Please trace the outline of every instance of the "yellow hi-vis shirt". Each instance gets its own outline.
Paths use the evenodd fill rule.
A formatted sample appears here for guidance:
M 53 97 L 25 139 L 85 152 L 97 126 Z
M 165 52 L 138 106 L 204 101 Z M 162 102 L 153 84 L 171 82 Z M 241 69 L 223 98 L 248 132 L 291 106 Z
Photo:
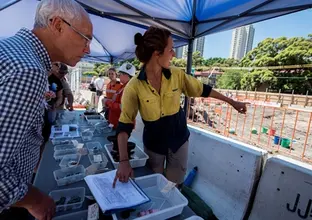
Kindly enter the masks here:
M 202 83 L 191 75 L 187 75 L 183 70 L 175 67 L 168 69 L 163 69 L 160 94 L 148 82 L 144 66 L 139 74 L 132 78 L 128 83 L 124 90 L 121 103 L 122 107 L 117 130 L 117 133 L 126 132 L 130 135 L 133 128 L 133 122 L 139 110 L 144 123 L 143 142 L 146 147 L 156 153 L 166 155 L 169 148 L 174 152 L 175 152 L 188 140 L 190 133 L 187 127 L 186 116 L 180 105 L 180 98 L 182 93 L 189 97 L 208 97 L 212 88 L 208 85 Z

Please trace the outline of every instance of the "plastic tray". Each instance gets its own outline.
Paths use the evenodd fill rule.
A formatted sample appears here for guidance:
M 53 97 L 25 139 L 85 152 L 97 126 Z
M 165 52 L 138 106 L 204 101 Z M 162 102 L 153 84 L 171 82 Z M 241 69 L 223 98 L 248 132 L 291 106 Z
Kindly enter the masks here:
M 81 133 L 81 137 L 83 141 L 91 141 L 93 137 L 93 132 L 91 131 L 82 131 Z
M 102 134 L 111 133 L 113 131 L 113 127 L 110 127 L 108 123 L 106 122 L 99 122 L 95 124 L 94 125 L 96 133 L 100 135 Z
M 198 216 L 192 216 L 186 219 L 184 220 L 204 220 L 204 219 Z
M 146 162 L 149 157 L 148 156 L 141 148 L 136 145 L 136 146 L 134 149 L 135 152 L 133 156 L 137 157 L 136 158 L 129 161 L 132 168 L 143 167 L 145 166 Z M 111 154 L 111 151 L 113 147 L 113 144 L 105 144 L 104 147 L 110 159 L 113 164 L 114 168 L 117 169 L 119 165 L 119 162 L 116 162 L 113 158 Z
M 65 199 L 65 204 L 63 205 L 56 205 L 56 212 L 59 212 L 72 210 L 81 208 L 85 198 L 85 188 L 83 187 L 80 187 L 76 188 L 70 188 L 68 189 L 51 191 L 49 194 L 50 197 L 56 202 L 60 200 L 63 196 Z M 81 201 L 77 202 L 68 204 L 68 203 L 72 197 L 79 197 Z
M 71 149 L 70 151 L 70 149 L 65 151 L 64 150 L 56 151 L 54 153 L 54 159 L 58 162 L 60 162 L 63 158 L 65 155 L 74 154 L 76 154 L 78 151 L 76 148 L 75 149 Z
M 66 151 L 76 149 L 76 148 L 72 142 L 68 144 L 63 144 L 55 145 L 54 147 L 54 151 Z
M 85 117 L 88 123 L 89 124 L 93 125 L 100 122 L 104 122 L 106 121 L 102 115 L 86 115 Z
M 80 133 L 84 132 L 85 131 L 89 131 L 94 132 L 95 131 L 95 127 L 91 125 L 80 125 L 82 126 L 78 126 L 80 127 L 78 128 Z
M 99 120 L 104 121 L 104 119 L 102 115 L 98 114 L 99 115 L 85 115 L 86 120 Z
M 139 220 L 154 220 L 167 219 L 181 214 L 184 208 L 184 207 L 188 205 L 188 200 L 183 196 L 179 190 L 175 187 L 167 192 L 161 192 L 168 183 L 168 181 L 163 175 L 159 174 L 153 174 L 146 176 L 140 177 L 135 179 L 136 182 L 140 187 L 147 195 L 151 200 L 150 202 L 137 207 L 135 211 L 131 213 L 131 214 L 128 220 L 138 219 Z M 149 209 L 153 209 L 158 210 L 154 213 L 150 214 L 140 217 L 138 217 L 138 213 L 142 211 L 151 210 Z M 118 214 L 113 214 L 113 220 L 122 220 L 120 213 L 116 213 Z
M 57 170 L 56 169 L 53 173 L 58 186 L 62 186 L 71 184 L 83 180 L 85 176 L 85 170 L 84 166 L 80 165 L 79 165 L 75 167 L 71 167 Z M 71 176 L 68 176 L 69 175 Z
M 77 212 L 64 215 L 59 216 L 52 219 L 53 220 L 87 220 L 88 216 L 88 211 L 86 210 L 82 211 Z
M 88 156 L 91 164 L 99 164 L 99 167 L 96 169 L 100 170 L 105 169 L 107 165 L 108 161 L 107 157 L 103 154 L 105 153 L 93 154 L 92 153 L 90 154 L 89 152 Z M 97 162 L 94 160 L 98 159 L 102 161 L 101 162 Z
M 71 154 L 69 155 L 65 155 L 61 161 L 59 165 L 62 168 L 73 167 L 78 166 L 81 158 L 81 154 Z M 75 165 L 71 165 L 70 163 L 71 161 L 75 161 L 76 163 Z
M 54 145 L 58 145 L 71 144 L 72 138 L 65 138 L 63 139 L 51 139 L 52 144 Z
M 90 155 L 91 154 L 95 154 L 99 153 L 103 151 L 102 144 L 101 146 L 100 142 L 89 142 L 85 144 L 87 149 L 88 149 Z

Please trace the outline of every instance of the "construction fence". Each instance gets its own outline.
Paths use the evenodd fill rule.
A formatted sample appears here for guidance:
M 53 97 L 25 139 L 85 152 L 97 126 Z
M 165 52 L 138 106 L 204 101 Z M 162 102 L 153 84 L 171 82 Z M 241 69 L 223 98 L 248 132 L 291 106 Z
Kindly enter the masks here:
M 307 91 L 305 95 L 300 95 L 294 94 L 294 91 L 290 91 L 290 94 L 278 92 L 274 92 L 276 93 L 266 91 L 266 92 L 253 91 L 233 90 L 220 89 L 216 89 L 216 91 L 228 96 L 239 99 L 240 100 L 255 100 L 269 102 L 278 103 L 282 105 L 280 106 L 296 105 L 305 107 L 306 106 L 312 106 L 312 96 L 309 96 L 309 94 Z
M 312 112 L 306 108 L 301 108 L 289 106 L 283 106 L 279 103 L 242 98 L 237 98 L 238 96 L 233 99 L 244 101 L 249 101 L 247 114 L 240 114 L 231 106 L 218 100 L 210 98 L 190 98 L 188 102 L 188 123 L 210 131 L 216 132 L 224 136 L 238 140 L 267 150 L 273 154 L 278 153 L 287 155 L 308 162 L 312 162 L 312 145 L 311 126 Z

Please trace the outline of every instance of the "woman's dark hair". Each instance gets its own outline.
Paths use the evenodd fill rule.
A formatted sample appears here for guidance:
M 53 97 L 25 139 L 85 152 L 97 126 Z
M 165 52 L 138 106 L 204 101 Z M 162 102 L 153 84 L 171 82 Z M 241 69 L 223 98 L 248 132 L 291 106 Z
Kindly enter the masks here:
M 111 66 L 108 70 L 108 71 L 112 71 L 116 73 L 116 68 L 112 67 Z
M 151 26 L 143 35 L 140 33 L 135 34 L 134 39 L 134 41 L 137 46 L 135 51 L 136 55 L 140 62 L 145 63 L 146 63 L 150 60 L 152 55 L 154 51 L 158 51 L 162 54 L 168 42 L 168 38 L 171 36 L 171 32 L 165 29 L 156 27 L 155 26 Z

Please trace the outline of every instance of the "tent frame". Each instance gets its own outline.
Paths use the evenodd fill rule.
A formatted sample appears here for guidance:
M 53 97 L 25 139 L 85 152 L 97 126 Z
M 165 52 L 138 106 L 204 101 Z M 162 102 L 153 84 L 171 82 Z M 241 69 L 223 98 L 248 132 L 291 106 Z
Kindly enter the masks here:
M 21 1 L 22 0 L 12 0 L 8 2 L 1 7 L 0 6 L 0 11 L 1 11 L 17 3 Z
M 135 19 L 143 19 L 150 20 L 166 28 L 170 31 L 174 33 L 173 36 L 176 39 L 183 41 L 188 45 L 187 66 L 187 74 L 191 74 L 192 64 L 192 58 L 194 39 L 208 34 L 214 30 L 223 26 L 233 21 L 246 17 L 258 16 L 270 14 L 274 13 L 285 12 L 283 15 L 300 11 L 305 9 L 312 8 L 312 4 L 308 4 L 274 9 L 270 9 L 261 11 L 254 11 L 260 9 L 265 6 L 275 1 L 273 0 L 267 0 L 237 15 L 223 17 L 219 18 L 215 18 L 199 21 L 196 17 L 196 9 L 198 5 L 198 0 L 193 0 L 192 17 L 190 21 L 185 21 L 181 20 L 153 17 L 134 7 L 120 0 L 112 0 L 116 3 L 139 15 L 133 15 L 121 13 L 112 13 L 98 10 L 77 0 L 76 0 L 87 12 L 93 15 L 116 21 L 144 29 L 148 29 L 148 26 L 141 24 L 137 22 L 126 20 L 126 18 Z M 191 27 L 189 35 L 163 22 L 165 21 L 176 22 L 190 24 Z M 119 57 L 114 57 L 95 36 L 94 37 L 108 55 L 109 56 L 91 56 L 94 58 L 98 59 L 103 62 L 102 58 L 109 57 L 109 62 L 112 64 L 119 60 L 124 60 Z M 206 24 L 212 22 L 216 22 L 221 20 L 221 23 L 214 26 L 208 29 L 196 34 L 196 27 L 201 24 Z M 5 9 L 21 1 L 22 0 L 11 0 L 0 8 L 0 11 Z M 187 112 L 187 98 L 185 98 L 184 111 Z M 272 19 L 272 17 L 267 18 L 262 20 Z M 278 15 L 274 17 L 281 16 Z

